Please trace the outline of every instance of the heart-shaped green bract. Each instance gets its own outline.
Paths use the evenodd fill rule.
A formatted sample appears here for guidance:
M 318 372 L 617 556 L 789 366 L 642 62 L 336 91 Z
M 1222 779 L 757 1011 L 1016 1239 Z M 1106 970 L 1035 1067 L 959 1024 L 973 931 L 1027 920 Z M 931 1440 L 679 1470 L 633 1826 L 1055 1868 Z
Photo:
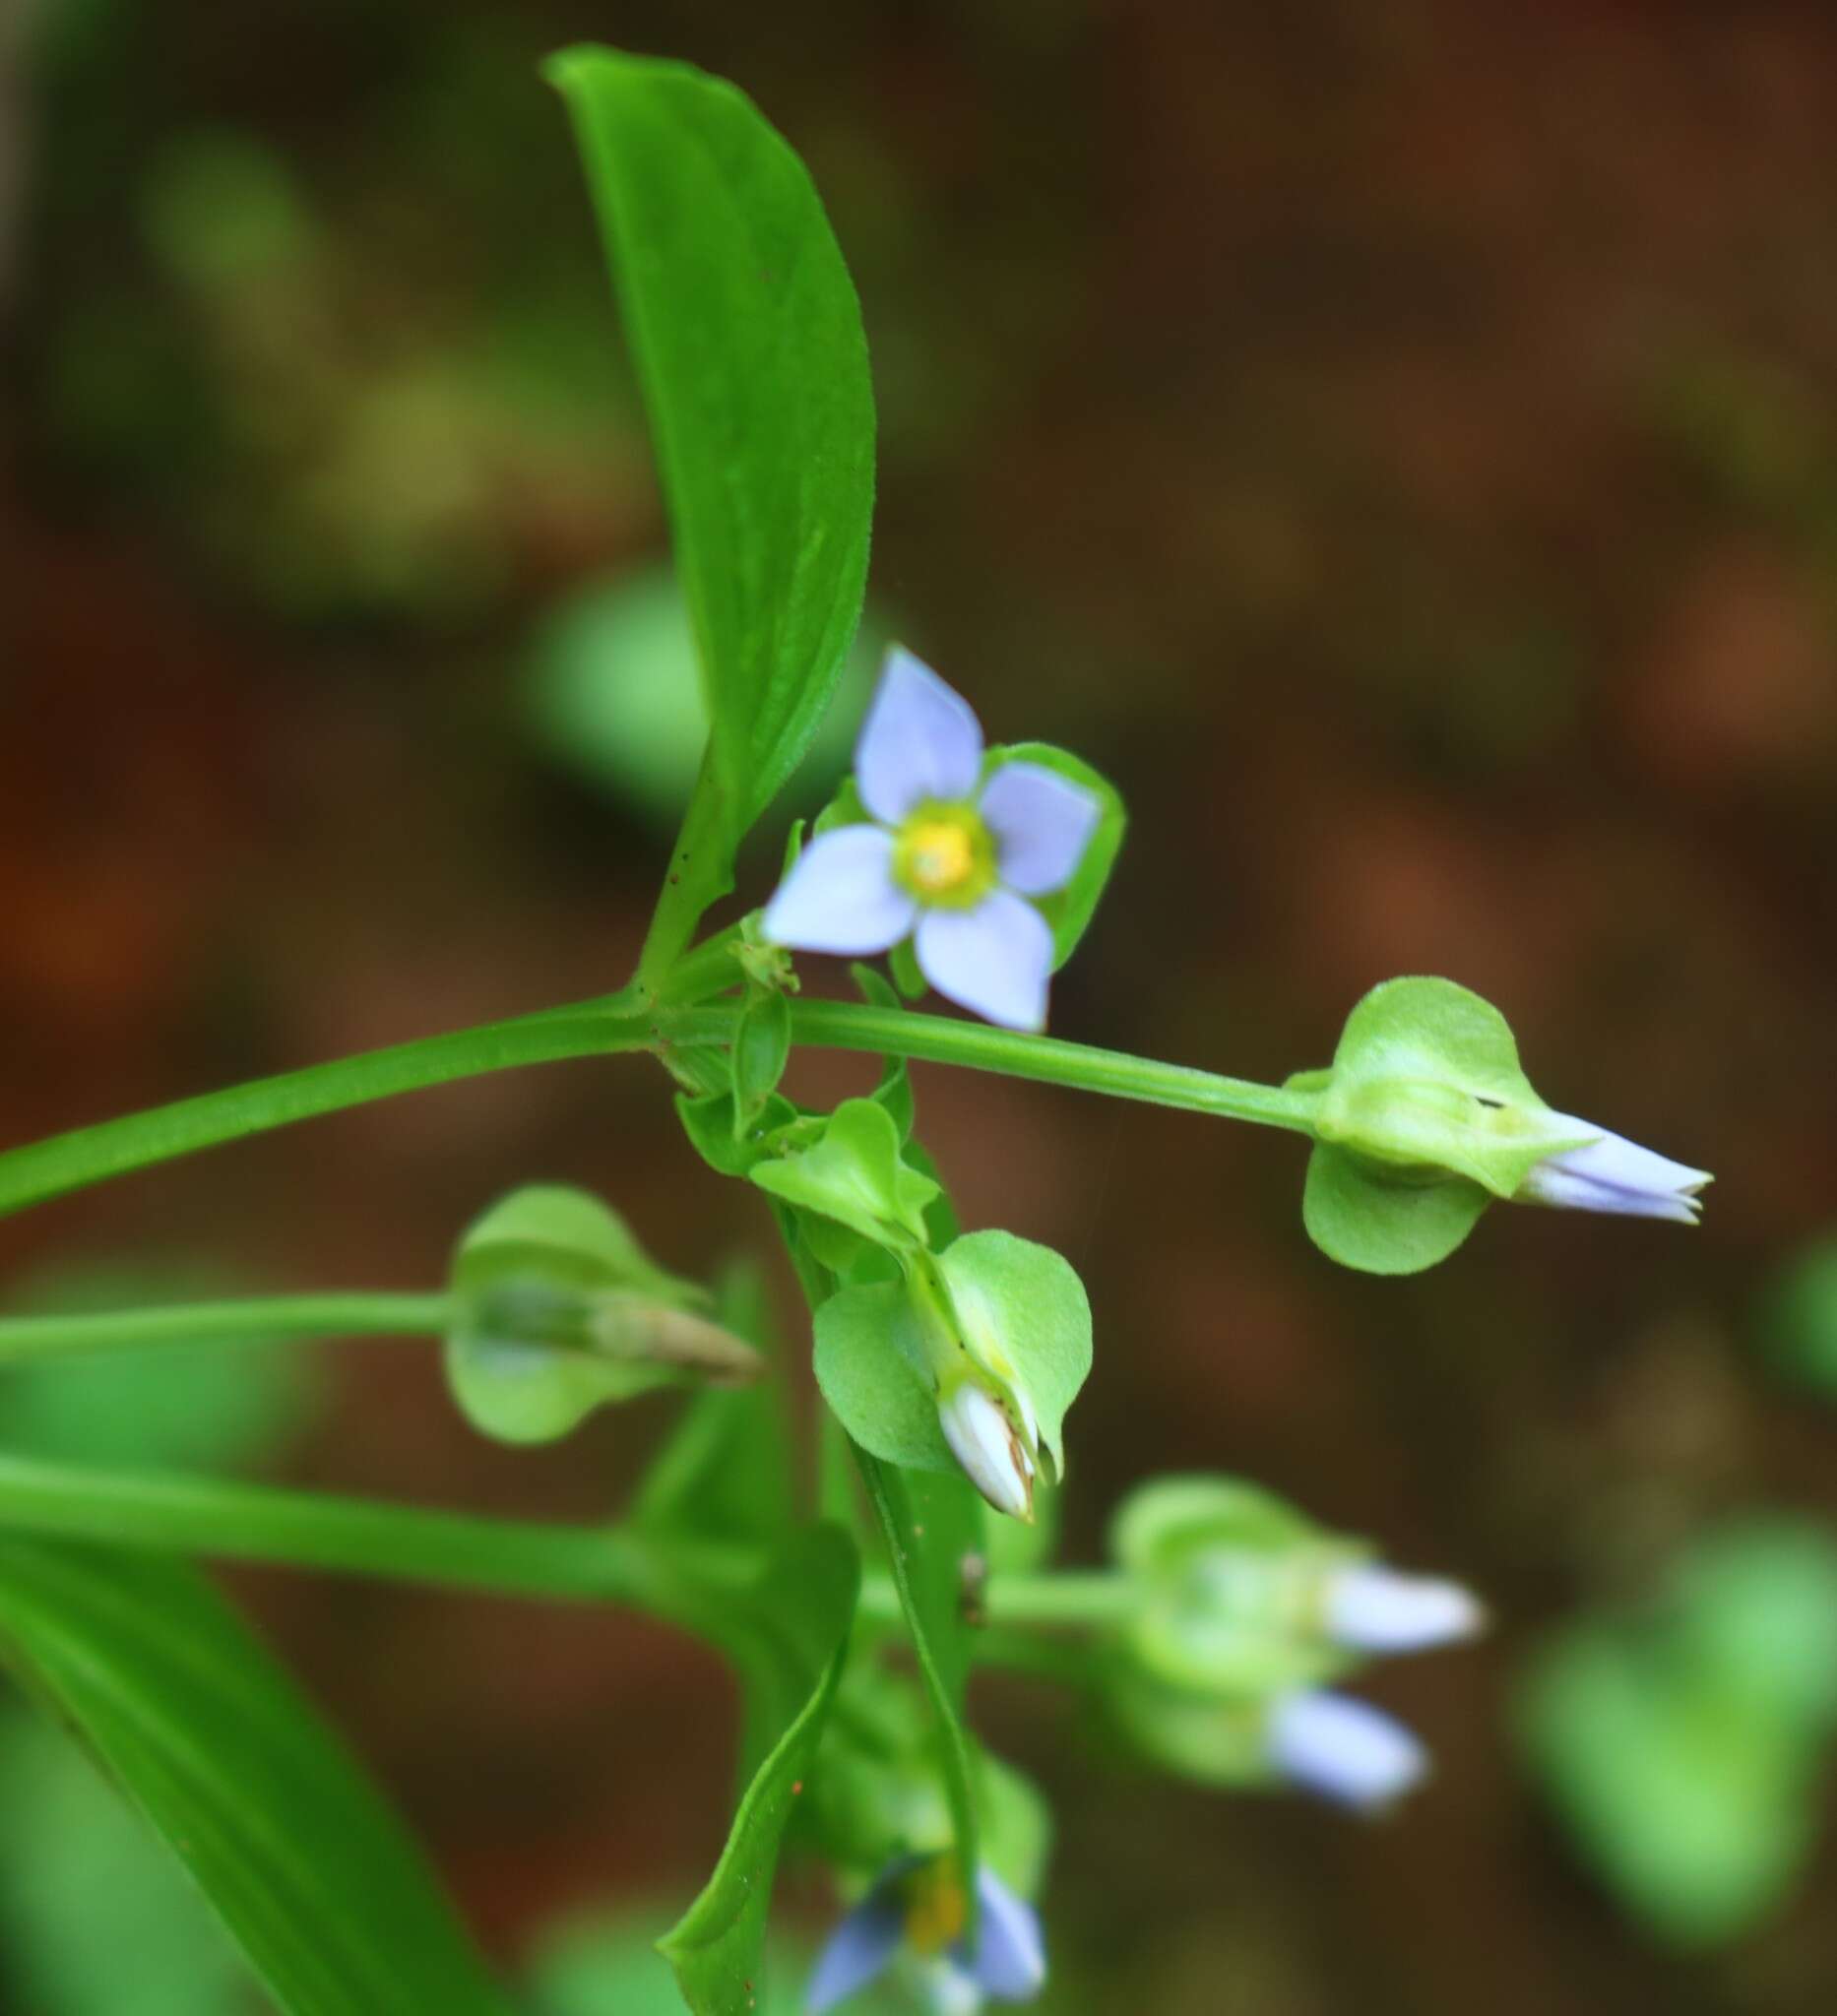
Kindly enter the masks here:
M 525 1445 L 563 1437 L 595 1409 L 672 1383 L 682 1368 L 644 1354 L 641 1331 L 646 1321 L 663 1324 L 704 1297 L 698 1290 L 655 1267 L 618 1214 L 587 1192 L 540 1184 L 516 1191 L 491 1208 L 464 1234 L 453 1267 L 453 1321 L 443 1356 L 450 1387 L 468 1420 L 494 1439 Z
M 839 1104 L 814 1146 L 786 1156 L 757 1163 L 749 1171 L 750 1180 L 781 1201 L 833 1221 L 872 1242 L 922 1246 L 926 1238 L 924 1212 L 938 1194 L 938 1184 L 903 1163 L 899 1126 L 884 1104 L 873 1099 L 854 1099 Z
M 1458 1248 L 1482 1217 L 1489 1200 L 1487 1190 L 1457 1175 L 1413 1181 L 1393 1173 L 1380 1173 L 1344 1149 L 1321 1141 L 1310 1152 L 1303 1193 L 1303 1224 L 1312 1241 L 1330 1258 L 1350 1268 L 1378 1275 L 1405 1275 L 1430 1268 Z

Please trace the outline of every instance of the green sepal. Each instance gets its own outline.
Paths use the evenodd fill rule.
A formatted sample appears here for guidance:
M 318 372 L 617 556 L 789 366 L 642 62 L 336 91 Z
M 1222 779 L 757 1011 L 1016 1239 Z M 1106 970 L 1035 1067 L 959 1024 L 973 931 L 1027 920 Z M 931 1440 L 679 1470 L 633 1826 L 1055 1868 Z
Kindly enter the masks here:
M 837 828 L 875 823 L 862 801 L 855 776 L 852 772 L 842 780 L 831 798 L 817 814 L 811 824 L 812 837 L 819 837 Z M 793 864 L 788 862 L 786 872 Z
M 1400 1172 L 1380 1172 L 1346 1150 L 1320 1141 L 1309 1154 L 1303 1193 L 1303 1224 L 1310 1238 L 1328 1257 L 1350 1268 L 1378 1275 L 1407 1275 L 1432 1267 L 1459 1247 L 1481 1218 L 1490 1198 L 1484 1188 L 1461 1177 L 1441 1175 L 1411 1180 Z
M 894 1119 L 903 1144 L 910 1143 L 916 1119 L 916 1104 L 907 1058 L 897 1055 L 883 1056 L 881 1077 L 871 1097 L 888 1110 Z M 885 976 L 872 968 L 858 962 L 851 967 L 851 974 L 868 1005 L 898 1011 L 902 1005 L 898 992 Z
M 899 1126 L 884 1106 L 870 1099 L 853 1099 L 837 1106 L 814 1145 L 753 1166 L 748 1179 L 783 1202 L 821 1215 L 877 1243 L 921 1248 L 925 1240 L 924 1210 L 937 1195 L 938 1185 L 902 1162 Z
M 893 946 L 887 955 L 888 970 L 894 984 L 906 1001 L 921 999 L 929 989 L 929 984 L 918 964 L 914 939 L 908 938 Z
M 1233 1697 L 1211 1696 L 1161 1682 L 1120 1658 L 1102 1675 L 1102 1701 L 1119 1734 L 1148 1762 L 1202 1784 L 1225 1789 L 1256 1789 L 1274 1784 L 1276 1776 L 1267 1752 L 1267 1700 L 1254 1694 Z
M 1055 746 L 1038 741 L 992 747 L 984 758 L 982 777 L 984 783 L 1009 762 L 1024 761 L 1050 771 L 1090 793 L 1101 806 L 1099 821 L 1067 885 L 1046 896 L 1031 899 L 1052 926 L 1054 945 L 1053 970 L 1064 967 L 1084 934 L 1107 886 L 1125 835 L 1128 816 L 1119 793 L 1108 779 L 1081 758 Z
M 655 1267 L 617 1214 L 588 1193 L 557 1186 L 530 1186 L 498 1202 L 467 1231 L 456 1254 L 452 1274 L 453 1316 L 443 1357 L 450 1389 L 464 1416 L 486 1436 L 520 1445 L 564 1437 L 596 1409 L 698 1374 L 728 1379 L 752 1377 L 759 1364 L 755 1352 L 693 1312 L 704 1292 Z
M 746 1147 L 787 1068 L 792 1045 L 790 1001 L 785 993 L 774 987 L 755 987 L 748 992 L 736 1025 L 731 1050 L 733 1139 L 740 1147 Z

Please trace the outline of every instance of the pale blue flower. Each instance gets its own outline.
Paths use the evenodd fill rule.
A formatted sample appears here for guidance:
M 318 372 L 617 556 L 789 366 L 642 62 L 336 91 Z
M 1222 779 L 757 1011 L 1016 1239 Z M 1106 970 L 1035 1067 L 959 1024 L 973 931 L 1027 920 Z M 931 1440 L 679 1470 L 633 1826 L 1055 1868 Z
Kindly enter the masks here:
M 1406 1575 L 1375 1563 L 1354 1563 L 1331 1573 L 1321 1602 L 1326 1635 L 1339 1646 L 1375 1655 L 1414 1652 L 1474 1636 L 1485 1627 L 1485 1610 L 1476 1597 L 1461 1584 L 1440 1578 Z
M 1415 1735 L 1395 1720 L 1362 1700 L 1325 1689 L 1307 1689 L 1282 1696 L 1269 1709 L 1265 1730 L 1268 1761 L 1280 1776 L 1338 1803 L 1368 1811 L 1386 1807 L 1417 1785 L 1427 1772 L 1427 1753 Z
M 993 1022 L 1026 1031 L 1044 1027 L 1053 948 L 1051 928 L 1033 900 L 1062 890 L 1077 869 L 1102 816 L 1094 794 L 1041 764 L 1019 759 L 1003 764 L 982 783 L 982 732 L 967 703 L 910 652 L 891 649 L 855 749 L 855 784 L 871 822 L 831 829 L 809 843 L 764 912 L 764 937 L 792 949 L 858 956 L 884 952 L 912 936 L 919 969 L 936 991 Z
M 937 2016 L 970 2016 L 985 1999 L 1012 2002 L 1031 2000 L 1045 1982 L 1046 1966 L 1039 1915 L 984 1865 L 977 1875 L 979 1924 L 974 1950 L 957 1935 L 962 1923 L 962 1892 L 946 1857 L 905 1858 L 889 1866 L 843 1920 L 820 1954 L 804 1998 L 808 2016 L 823 2016 L 902 1961 L 915 1964 Z
M 1653 1218 L 1685 1224 L 1698 1223 L 1701 1207 L 1698 1193 L 1712 1179 L 1709 1173 L 1675 1162 L 1588 1122 L 1560 1114 L 1551 1114 L 1550 1125 L 1564 1133 L 1593 1133 L 1598 1137 L 1580 1147 L 1551 1156 L 1534 1166 L 1516 1193 L 1518 1199 L 1557 1207 Z

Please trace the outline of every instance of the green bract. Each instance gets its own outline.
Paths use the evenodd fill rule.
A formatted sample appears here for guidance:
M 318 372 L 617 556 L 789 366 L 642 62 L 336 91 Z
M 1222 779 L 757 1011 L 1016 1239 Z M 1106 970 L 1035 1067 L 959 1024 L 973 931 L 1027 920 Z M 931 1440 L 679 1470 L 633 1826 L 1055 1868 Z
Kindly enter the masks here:
M 1322 1600 L 1332 1571 L 1367 1558 L 1368 1549 L 1329 1535 L 1269 1493 L 1228 1478 L 1160 1479 L 1130 1495 L 1113 1523 L 1110 1544 L 1116 1562 L 1137 1586 L 1137 1605 L 1123 1626 L 1122 1646 L 1139 1678 L 1160 1687 L 1221 1697 L 1255 1696 L 1321 1681 L 1358 1664 L 1331 1640 L 1322 1625 Z
M 1202 1783 L 1225 1788 L 1258 1787 L 1275 1782 L 1265 1735 L 1267 1701 L 1253 1694 L 1226 1699 L 1160 1682 L 1133 1666 L 1120 1666 L 1107 1676 L 1104 1702 L 1119 1731 L 1145 1759 Z
M 595 1409 L 696 1373 L 717 1378 L 749 1378 L 760 1362 L 750 1347 L 690 1311 L 703 1293 L 654 1266 L 617 1214 L 584 1191 L 536 1185 L 514 1193 L 487 1212 L 464 1236 L 454 1262 L 452 1325 L 444 1358 L 455 1399 L 474 1425 L 494 1438 L 517 1443 L 543 1442 L 565 1435 Z
M 1310 1159 L 1302 1208 L 1308 1233 L 1328 1256 L 1363 1271 L 1392 1274 L 1417 1272 L 1443 1258 L 1463 1241 L 1490 1198 L 1511 1198 L 1537 1164 L 1592 1139 L 1550 1111 L 1521 1070 L 1514 1039 L 1503 1017 L 1480 996 L 1444 978 L 1405 977 L 1382 983 L 1360 1001 L 1347 1023 L 1330 1069 L 1292 1077 L 1287 1089 L 1311 1097 L 1315 1148 Z
M 960 1467 L 939 1426 L 937 1393 L 940 1376 L 949 1376 L 948 1353 L 958 1351 L 1013 1397 L 1026 1396 L 1041 1447 L 1055 1472 L 1062 1471 L 1062 1423 L 1092 1364 L 1092 1329 L 1088 1301 L 1075 1271 L 1053 1250 L 994 1229 L 958 1237 L 934 1262 L 956 1330 L 941 1340 L 930 1296 L 917 1297 L 908 1282 L 882 1283 L 847 1288 L 820 1306 L 815 1319 L 815 1370 L 824 1397 L 855 1440 L 888 1463 L 956 1475 Z
M 832 1221 L 873 1243 L 911 1249 L 925 1243 L 924 1208 L 938 1195 L 938 1184 L 902 1162 L 899 1126 L 883 1104 L 872 1099 L 855 1099 L 839 1105 L 813 1146 L 758 1163 L 749 1169 L 750 1180 L 781 1201 Z

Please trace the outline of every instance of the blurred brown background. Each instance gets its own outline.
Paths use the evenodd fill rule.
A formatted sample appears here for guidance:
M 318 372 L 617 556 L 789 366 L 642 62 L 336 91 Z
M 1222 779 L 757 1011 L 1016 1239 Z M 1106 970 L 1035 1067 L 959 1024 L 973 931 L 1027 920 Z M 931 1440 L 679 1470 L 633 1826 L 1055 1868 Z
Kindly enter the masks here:
M 1761 1933 L 1711 1957 L 1667 1959 L 1582 1874 L 1513 1760 L 1503 1710 L 1521 1657 L 1556 1616 L 1643 1586 L 1682 1537 L 1726 1507 L 1766 1503 L 1837 1518 L 1837 1426 L 1769 1381 L 1749 1335 L 1755 1292 L 1837 1213 L 1837 18 L 1812 6 L 1080 3 L 581 4 L 16 0 L 0 49 L 0 1135 L 12 1142 L 267 1070 L 611 987 L 627 975 L 665 842 L 655 817 L 558 758 L 530 724 L 533 638 L 588 577 L 638 575 L 665 551 L 652 471 L 563 119 L 534 64 L 579 36 L 691 58 L 741 82 L 810 161 L 862 292 L 883 415 L 874 609 L 973 698 L 993 737 L 1061 740 L 1111 771 L 1136 818 L 1105 910 L 1053 999 L 1057 1034 L 1264 1078 L 1325 1062 L 1351 1002 L 1392 973 L 1445 973 L 1500 1004 L 1547 1098 L 1720 1174 L 1701 1232 L 1498 1210 L 1440 1271 L 1397 1284 L 1339 1274 L 1305 1242 L 1292 1140 L 1017 1085 L 920 1072 L 920 1122 L 965 1210 L 1063 1248 L 1086 1276 L 1100 1326 L 1097 1372 L 1074 1418 L 1069 1547 L 1089 1559 L 1115 1498 L 1154 1470 L 1240 1470 L 1407 1563 L 1464 1576 L 1498 1609 L 1486 1647 L 1398 1667 L 1371 1689 L 1432 1742 L 1436 1783 L 1382 1830 L 1294 1801 L 1221 1798 L 1090 1758 L 1050 1695 L 991 1687 L 987 1732 L 1050 1788 L 1063 1823 L 1049 1905 L 1066 2009 L 1294 2016 L 1645 2009 L 1806 2016 L 1837 1998 L 1837 1848 Z M 721 1839 L 731 1710 L 723 1676 L 692 1647 L 633 1620 L 266 1575 L 238 1577 L 268 1627 L 395 1791 L 499 1953 L 563 1905 L 689 1894 Z M 505 1075 L 267 1137 L 0 1224 L 6 1278 L 99 1255 L 191 1254 L 271 1286 L 430 1286 L 465 1219 L 519 1179 L 553 1175 L 602 1190 L 677 1269 L 767 1244 L 762 1213 L 692 1161 L 650 1067 L 609 1060 Z M 290 1480 L 509 1512 L 595 1515 L 636 1471 L 664 1411 L 601 1419 L 557 1452 L 510 1455 L 464 1430 L 423 1349 L 349 1346 L 325 1406 L 276 1467 Z

